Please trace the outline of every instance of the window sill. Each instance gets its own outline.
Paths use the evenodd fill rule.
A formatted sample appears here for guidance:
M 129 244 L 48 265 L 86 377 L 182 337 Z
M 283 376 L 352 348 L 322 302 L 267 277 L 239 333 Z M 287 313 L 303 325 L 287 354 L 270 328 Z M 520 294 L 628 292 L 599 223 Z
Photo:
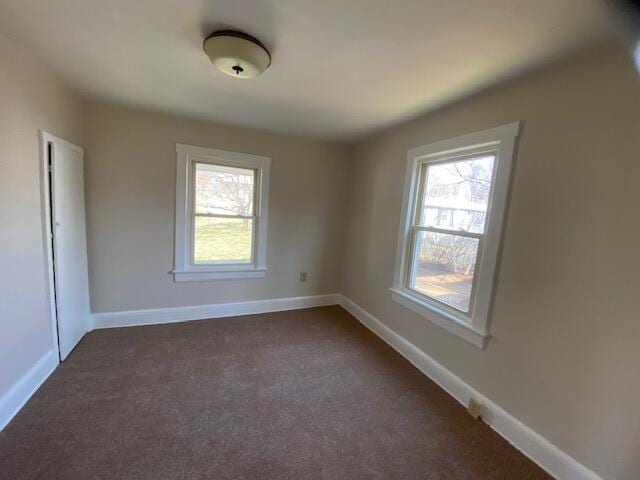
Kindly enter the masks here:
M 395 288 L 391 288 L 392 298 L 397 302 L 421 316 L 428 319 L 433 323 L 443 328 L 478 347 L 484 350 L 489 334 L 475 329 L 465 321 L 444 310 L 422 301 L 403 291 Z
M 172 271 L 174 278 L 174 282 L 193 282 L 204 281 L 227 280 L 258 278 L 264 278 L 266 275 L 266 268 L 261 268 L 231 269 L 232 268 L 224 270 L 220 269 L 210 270 L 200 270 Z

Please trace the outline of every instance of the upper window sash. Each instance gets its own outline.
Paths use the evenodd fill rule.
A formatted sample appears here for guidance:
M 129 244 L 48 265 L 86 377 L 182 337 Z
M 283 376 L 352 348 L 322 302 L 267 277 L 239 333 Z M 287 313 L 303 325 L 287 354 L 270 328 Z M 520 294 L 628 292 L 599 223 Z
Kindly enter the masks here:
M 258 215 L 255 213 L 259 210 L 258 206 L 260 199 L 259 190 L 260 184 L 258 176 L 259 176 L 259 169 L 253 168 L 244 168 L 241 170 L 251 170 L 253 175 L 253 183 L 252 187 L 253 195 L 250 215 L 241 215 L 214 213 L 198 212 L 196 202 L 196 173 L 198 165 L 211 165 L 221 167 L 230 166 L 219 161 L 205 161 L 201 159 L 193 159 L 190 172 L 191 178 L 191 188 L 190 195 L 192 214 L 199 216 L 238 218 L 254 218 Z
M 433 228 L 433 231 L 440 231 L 443 233 L 450 233 L 467 232 L 471 234 L 480 233 L 482 234 L 486 232 L 495 182 L 496 170 L 498 166 L 497 157 L 497 150 L 486 146 L 482 146 L 477 148 L 470 147 L 457 154 L 451 153 L 432 155 L 419 161 L 419 175 L 416 179 L 416 189 L 417 193 L 413 207 L 413 225 L 424 227 Z M 491 177 L 490 188 L 482 232 L 472 232 L 468 230 L 462 229 L 449 228 L 445 226 L 432 227 L 428 225 L 423 225 L 423 217 L 425 208 L 429 206 L 426 202 L 426 191 L 428 180 L 428 172 L 430 167 L 479 158 L 480 157 L 494 157 Z

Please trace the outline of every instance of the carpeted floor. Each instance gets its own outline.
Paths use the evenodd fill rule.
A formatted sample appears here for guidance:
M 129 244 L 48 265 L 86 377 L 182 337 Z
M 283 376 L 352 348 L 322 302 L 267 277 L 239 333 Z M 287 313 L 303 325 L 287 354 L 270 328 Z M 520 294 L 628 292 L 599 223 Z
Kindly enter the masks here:
M 86 480 L 101 479 L 161 480 L 166 479 L 405 479 L 548 479 L 547 475 L 482 422 L 474 421 L 458 403 L 338 306 L 177 324 L 94 331 L 86 337 L 0 435 L 0 479 Z

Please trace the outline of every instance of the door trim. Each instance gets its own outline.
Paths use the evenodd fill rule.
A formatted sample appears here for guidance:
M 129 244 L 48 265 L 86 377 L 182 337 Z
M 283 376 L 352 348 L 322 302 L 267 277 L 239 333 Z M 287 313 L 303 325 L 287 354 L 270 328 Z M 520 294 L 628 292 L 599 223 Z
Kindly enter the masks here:
M 38 130 L 40 149 L 40 171 L 42 226 L 43 242 L 44 264 L 46 272 L 47 290 L 50 311 L 52 343 L 52 348 L 56 356 L 58 363 L 60 363 L 60 355 L 58 339 L 58 326 L 54 287 L 54 275 L 53 252 L 52 243 L 53 233 L 51 229 L 51 212 L 50 193 L 51 189 L 49 173 L 48 158 L 48 143 L 64 145 L 84 156 L 84 150 L 80 147 L 42 130 Z

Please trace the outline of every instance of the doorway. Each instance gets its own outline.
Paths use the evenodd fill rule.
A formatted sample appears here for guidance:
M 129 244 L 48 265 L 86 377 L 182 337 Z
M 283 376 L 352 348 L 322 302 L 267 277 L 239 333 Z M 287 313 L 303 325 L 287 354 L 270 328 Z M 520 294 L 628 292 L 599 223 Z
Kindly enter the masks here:
M 84 189 L 84 153 L 82 148 L 45 132 L 41 132 L 43 223 L 45 250 L 48 273 L 48 284 L 52 323 L 51 323 L 53 347 L 58 353 L 60 361 L 64 361 L 81 339 L 90 329 L 90 310 L 88 280 Z

